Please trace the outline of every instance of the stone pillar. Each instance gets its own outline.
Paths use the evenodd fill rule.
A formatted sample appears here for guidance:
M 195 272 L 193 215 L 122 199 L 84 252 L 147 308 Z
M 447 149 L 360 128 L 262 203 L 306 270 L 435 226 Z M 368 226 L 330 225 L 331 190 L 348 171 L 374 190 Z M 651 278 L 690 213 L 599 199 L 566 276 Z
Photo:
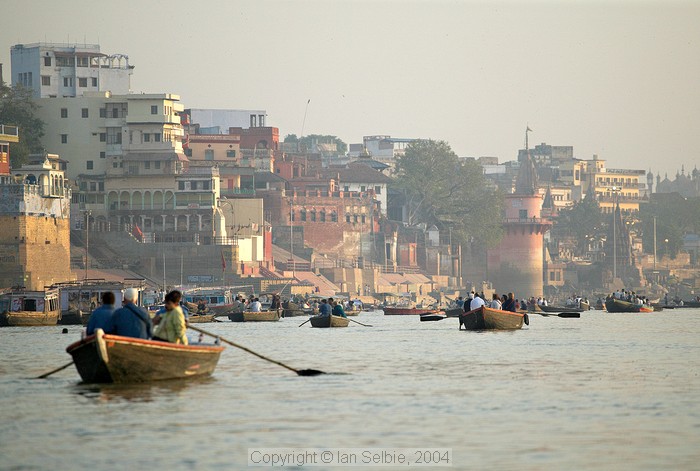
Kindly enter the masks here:
M 178 230 L 178 215 L 175 215 L 173 216 L 174 220 L 174 232 L 177 232 Z
M 191 215 L 187 214 L 184 216 L 186 217 L 186 221 L 187 227 L 186 231 L 189 232 L 190 222 L 190 216 Z
M 162 224 L 163 232 L 167 231 L 166 230 L 166 215 L 161 215 L 162 219 Z
M 198 230 L 201 231 L 202 231 L 202 216 L 201 214 L 197 214 L 198 218 Z

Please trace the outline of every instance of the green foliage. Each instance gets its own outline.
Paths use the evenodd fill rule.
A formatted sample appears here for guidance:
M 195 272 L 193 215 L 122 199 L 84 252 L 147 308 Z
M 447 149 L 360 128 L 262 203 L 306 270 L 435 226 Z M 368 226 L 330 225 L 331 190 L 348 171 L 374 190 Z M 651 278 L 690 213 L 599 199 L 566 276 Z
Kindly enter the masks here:
M 583 251 L 587 245 L 587 241 L 589 237 L 597 233 L 603 225 L 604 220 L 598 202 L 593 198 L 585 198 L 573 204 L 572 208 L 561 210 L 555 222 L 556 229 L 558 233 L 565 233 L 573 236 L 576 238 L 579 251 Z
M 43 152 L 43 147 L 40 140 L 44 133 L 44 123 L 35 114 L 37 106 L 33 99 L 31 90 L 21 86 L 10 87 L 5 84 L 0 84 L 0 124 L 19 126 L 19 136 L 20 142 L 11 144 L 10 156 L 12 168 L 20 167 L 26 161 L 29 154 Z
M 397 177 L 395 186 L 405 192 L 408 208 L 410 225 L 424 223 L 428 226 L 435 225 L 440 229 L 452 229 L 452 239 L 460 244 L 472 240 L 483 245 L 495 245 L 500 239 L 502 233 L 501 222 L 503 203 L 503 196 L 495 190 L 488 186 L 481 166 L 474 160 L 461 161 L 445 141 L 418 140 L 412 142 L 406 149 L 405 155 L 399 158 L 396 165 Z
M 688 233 L 700 233 L 700 198 L 685 198 L 675 192 L 671 194 L 654 194 L 649 203 L 640 208 L 640 217 L 642 225 L 642 239 L 644 252 L 652 254 L 654 245 L 654 218 L 656 218 L 656 234 L 657 254 L 660 258 L 668 253 L 673 259 L 683 247 L 683 236 Z
M 331 143 L 335 143 L 337 147 L 337 152 L 340 154 L 345 154 L 347 150 L 347 144 L 336 136 L 330 135 L 325 135 L 311 134 L 300 138 L 295 134 L 289 134 L 284 138 L 284 142 L 295 142 L 300 144 L 307 149 L 310 149 L 314 140 L 319 143 L 323 143 L 327 144 Z

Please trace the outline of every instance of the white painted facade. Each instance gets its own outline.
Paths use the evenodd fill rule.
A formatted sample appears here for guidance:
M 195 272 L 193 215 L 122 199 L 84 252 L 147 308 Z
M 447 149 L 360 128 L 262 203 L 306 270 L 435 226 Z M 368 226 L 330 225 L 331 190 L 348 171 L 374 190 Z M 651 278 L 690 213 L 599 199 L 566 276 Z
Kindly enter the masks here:
M 11 85 L 21 84 L 33 90 L 34 98 L 51 97 L 70 97 L 83 96 L 86 92 L 107 91 L 117 94 L 130 94 L 130 80 L 133 68 L 129 63 L 128 55 L 120 54 L 108 55 L 101 53 L 99 45 L 83 44 L 35 43 L 33 44 L 18 44 L 11 47 Z

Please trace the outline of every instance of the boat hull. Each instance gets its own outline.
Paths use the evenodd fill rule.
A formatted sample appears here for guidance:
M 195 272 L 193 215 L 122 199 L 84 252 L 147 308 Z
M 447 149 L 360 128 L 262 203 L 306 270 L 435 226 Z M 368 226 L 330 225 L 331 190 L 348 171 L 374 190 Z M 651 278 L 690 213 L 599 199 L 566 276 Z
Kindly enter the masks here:
M 338 316 L 331 315 L 329 316 L 315 316 L 310 318 L 310 320 L 312 327 L 320 328 L 337 327 L 347 327 L 349 324 L 349 319 Z
M 268 322 L 279 321 L 280 317 L 280 313 L 279 310 L 271 310 L 273 311 L 251 312 L 249 311 L 232 313 L 227 316 L 233 322 Z
M 418 315 L 429 314 L 438 312 L 437 310 L 431 309 L 410 308 L 394 307 L 383 307 L 384 315 Z
M 197 323 L 204 323 L 213 322 L 215 315 L 213 314 L 200 314 L 196 315 L 190 315 L 187 320 L 187 322 L 192 324 Z
M 559 307 L 555 306 L 548 306 L 538 305 L 539 310 L 543 312 L 552 313 L 557 312 L 555 313 L 564 312 L 583 312 L 585 308 L 581 308 L 572 306 Z M 589 310 L 587 304 L 585 310 Z
M 175 379 L 184 379 L 212 375 L 224 347 L 203 345 L 184 345 L 105 334 L 99 328 L 96 334 L 74 343 L 67 348 L 84 383 L 136 383 Z
M 616 299 L 610 299 L 605 301 L 605 305 L 607 312 L 611 313 L 640 312 L 653 312 L 653 307 L 647 307 L 634 304 L 629 302 L 623 301 Z
M 521 329 L 525 321 L 526 314 L 522 313 L 493 309 L 483 306 L 479 308 L 465 313 L 459 317 L 460 323 L 460 330 L 463 326 L 467 330 L 516 330 Z
M 49 312 L 17 311 L 9 311 L 0 315 L 0 325 L 7 326 L 53 326 L 57 325 L 59 318 L 59 311 Z

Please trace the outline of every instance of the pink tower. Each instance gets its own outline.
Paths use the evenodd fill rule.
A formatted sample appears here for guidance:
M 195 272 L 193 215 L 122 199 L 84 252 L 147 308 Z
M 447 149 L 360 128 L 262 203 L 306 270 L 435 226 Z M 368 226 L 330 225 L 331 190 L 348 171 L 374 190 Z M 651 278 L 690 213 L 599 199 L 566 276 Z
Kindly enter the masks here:
M 498 293 L 513 292 L 518 299 L 526 297 L 543 295 L 544 251 L 544 235 L 551 227 L 550 220 L 542 217 L 543 196 L 539 192 L 536 169 L 529 153 L 528 138 L 527 133 L 531 131 L 528 126 L 526 133 L 526 156 L 520 163 L 520 168 L 516 181 L 514 193 L 505 196 L 505 217 L 503 221 L 503 237 L 499 245 L 487 251 L 487 268 L 489 277 Z

